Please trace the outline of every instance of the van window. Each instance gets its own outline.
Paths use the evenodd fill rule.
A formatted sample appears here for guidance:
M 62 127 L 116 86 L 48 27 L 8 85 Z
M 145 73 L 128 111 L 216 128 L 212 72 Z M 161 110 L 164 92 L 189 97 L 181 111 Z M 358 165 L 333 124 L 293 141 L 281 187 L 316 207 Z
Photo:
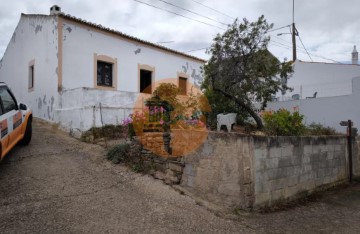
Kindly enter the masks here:
M 17 107 L 16 102 L 10 93 L 6 88 L 0 88 L 0 94 L 3 110 L 3 114 L 4 114 L 12 110 L 17 110 Z

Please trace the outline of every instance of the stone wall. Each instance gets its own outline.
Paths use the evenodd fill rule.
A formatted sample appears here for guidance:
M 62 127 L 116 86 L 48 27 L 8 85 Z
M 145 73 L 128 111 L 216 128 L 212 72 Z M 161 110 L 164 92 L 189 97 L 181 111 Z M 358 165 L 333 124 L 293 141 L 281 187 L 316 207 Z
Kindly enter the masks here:
M 211 132 L 208 136 L 207 140 L 194 152 L 184 157 L 185 166 L 182 178 L 181 185 L 186 188 L 191 192 L 205 199 L 218 204 L 228 206 L 251 207 L 254 201 L 254 179 L 253 181 L 254 166 L 252 154 L 253 151 L 250 137 L 233 134 Z
M 285 199 L 291 199 L 310 193 L 318 189 L 348 181 L 348 168 L 346 136 L 292 137 L 272 137 L 250 136 L 228 133 L 219 133 L 211 132 L 204 143 L 195 151 L 184 157 L 185 168 L 182 175 L 181 186 L 190 193 L 215 204 L 231 208 L 237 207 L 245 209 L 270 205 Z M 358 138 L 354 145 L 354 174 L 360 175 L 360 160 L 359 151 L 360 141 Z

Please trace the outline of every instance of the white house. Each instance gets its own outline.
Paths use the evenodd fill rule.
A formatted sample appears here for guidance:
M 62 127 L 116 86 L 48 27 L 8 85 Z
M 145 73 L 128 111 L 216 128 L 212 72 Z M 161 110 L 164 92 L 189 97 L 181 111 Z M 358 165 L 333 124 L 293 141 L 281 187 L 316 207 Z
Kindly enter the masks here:
M 0 63 L 0 80 L 6 82 L 21 101 L 28 104 L 33 111 L 35 117 L 59 123 L 63 127 L 69 130 L 86 130 L 94 126 L 101 126 L 102 122 L 106 124 L 114 124 L 119 123 L 131 113 L 136 99 L 140 93 L 149 93 L 153 91 L 155 82 L 165 79 L 175 79 L 177 84 L 181 87 L 189 87 L 191 83 L 198 85 L 202 79 L 200 68 L 205 62 L 204 60 L 145 41 L 102 26 L 94 24 L 72 16 L 63 14 L 57 5 L 50 8 L 50 15 L 22 14 L 15 31 Z
M 288 81 L 288 86 L 294 89 L 292 92 L 289 91 L 285 94 L 278 93 L 274 102 L 268 103 L 267 110 L 276 110 L 283 108 L 293 111 L 298 111 L 305 116 L 305 120 L 307 124 L 314 122 L 329 126 L 340 132 L 345 132 L 345 128 L 339 125 L 340 121 L 351 119 L 355 122 L 355 127 L 360 128 L 360 110 L 357 105 L 360 101 L 360 66 L 358 63 L 358 54 L 355 45 L 351 54 L 352 64 L 323 63 L 295 61 L 294 66 L 294 72 Z
M 315 92 L 317 97 L 327 97 L 347 95 L 352 94 L 352 78 L 360 76 L 360 65 L 356 64 L 323 63 L 315 62 L 305 62 L 296 60 L 294 64 L 294 72 L 288 80 L 288 86 L 294 89 L 292 92 L 287 92 L 284 96 L 279 92 L 277 96 L 278 100 L 291 100 L 294 95 L 298 94 L 300 98 L 313 97 Z

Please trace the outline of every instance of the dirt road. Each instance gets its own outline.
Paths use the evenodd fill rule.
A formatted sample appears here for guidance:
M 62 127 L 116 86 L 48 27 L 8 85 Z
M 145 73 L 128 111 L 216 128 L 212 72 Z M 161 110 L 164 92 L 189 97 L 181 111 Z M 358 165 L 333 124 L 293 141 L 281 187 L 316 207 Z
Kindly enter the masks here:
M 7 233 L 360 233 L 360 186 L 354 186 L 340 192 L 330 192 L 328 196 L 320 201 L 284 211 L 267 214 L 249 214 L 230 219 L 218 217 L 203 207 L 196 204 L 194 200 L 186 196 L 181 195 L 170 187 L 147 176 L 136 174 L 121 166 L 112 164 L 104 159 L 105 152 L 102 147 L 84 143 L 72 138 L 48 124 L 37 120 L 34 124 L 33 140 L 28 147 L 17 146 L 0 165 L 0 233 Z

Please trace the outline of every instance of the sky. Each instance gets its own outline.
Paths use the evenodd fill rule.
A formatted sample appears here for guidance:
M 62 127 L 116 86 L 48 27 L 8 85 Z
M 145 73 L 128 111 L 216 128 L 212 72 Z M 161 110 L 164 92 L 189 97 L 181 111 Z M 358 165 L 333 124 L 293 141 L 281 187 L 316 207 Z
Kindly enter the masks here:
M 12 0 L 11 4 L 6 0 L 0 0 L 0 57 L 1 59 L 19 20 L 22 13 L 29 14 L 49 14 L 50 7 L 55 4 L 61 7 L 61 11 L 93 23 L 99 24 L 153 43 L 157 43 L 166 47 L 204 59 L 208 59 L 210 55 L 206 53 L 206 48 L 210 47 L 215 36 L 219 33 L 224 33 L 228 25 L 232 23 L 237 18 L 242 21 L 244 17 L 250 21 L 256 21 L 260 15 L 264 15 L 267 22 L 274 24 L 274 29 L 283 28 L 269 33 L 271 39 L 268 49 L 280 60 L 292 60 L 292 46 L 290 28 L 285 26 L 292 24 L 293 18 L 293 0 L 287 0 L 152 0 L 31 0 Z M 355 44 L 360 51 L 360 17 L 359 13 L 360 5 L 360 0 L 294 0 L 294 17 L 299 36 L 296 41 L 297 45 L 297 58 L 302 61 L 351 63 L 351 53 Z M 308 55 L 304 48 L 308 51 Z

